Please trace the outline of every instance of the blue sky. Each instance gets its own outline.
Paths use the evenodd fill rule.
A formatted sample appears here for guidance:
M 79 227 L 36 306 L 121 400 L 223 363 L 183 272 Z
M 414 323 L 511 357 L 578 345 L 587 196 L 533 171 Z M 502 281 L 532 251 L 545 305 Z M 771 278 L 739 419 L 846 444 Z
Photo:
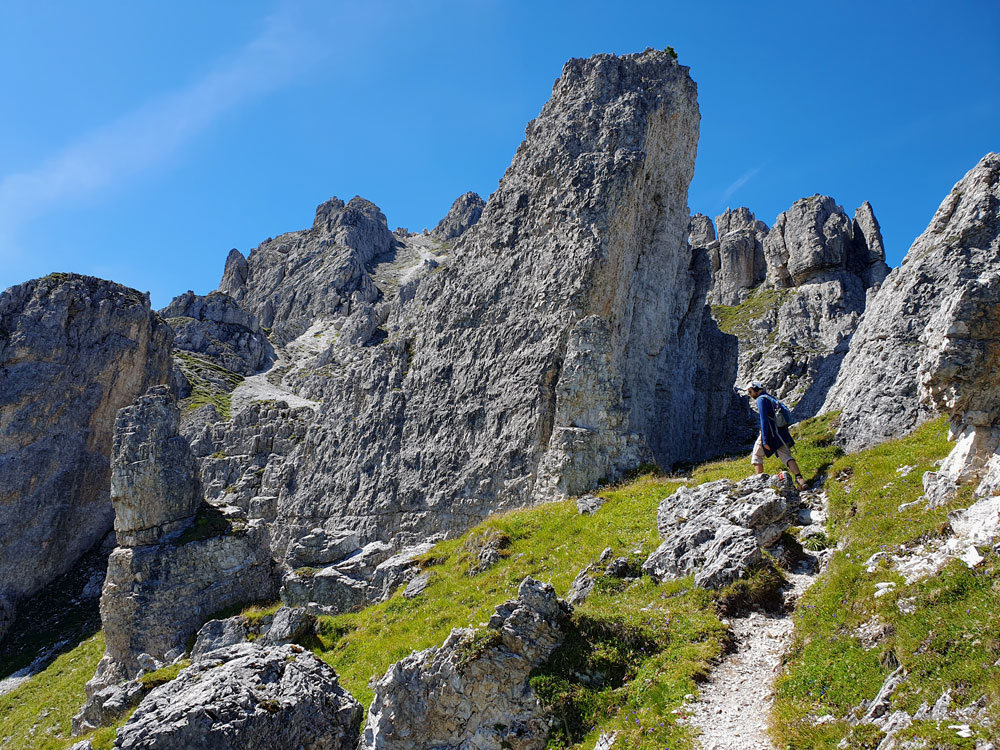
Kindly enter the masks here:
M 698 85 L 702 118 L 698 160 L 689 198 L 690 210 L 714 216 L 728 206 L 748 205 L 768 225 L 797 198 L 819 192 L 831 195 L 849 211 L 869 199 L 882 225 L 891 264 L 897 265 L 950 187 L 988 151 L 1000 150 L 1000 2 L 690 2 L 400 1 L 242 0 L 234 2 L 66 0 L 5 0 L 0 12 L 0 289 L 52 271 L 74 271 L 110 278 L 151 293 L 157 308 L 188 288 L 204 294 L 216 287 L 230 247 L 247 252 L 265 238 L 311 225 L 315 205 L 329 197 L 361 195 L 380 205 L 392 227 L 431 228 L 462 191 L 492 192 L 567 58 L 673 46 Z

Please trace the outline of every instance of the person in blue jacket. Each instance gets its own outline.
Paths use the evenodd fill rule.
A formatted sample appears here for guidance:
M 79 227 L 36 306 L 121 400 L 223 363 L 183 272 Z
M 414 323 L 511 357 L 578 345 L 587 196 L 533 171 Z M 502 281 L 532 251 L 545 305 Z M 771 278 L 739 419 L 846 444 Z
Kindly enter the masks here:
M 806 489 L 807 485 L 791 452 L 794 442 L 787 427 L 777 427 L 775 423 L 775 401 L 766 391 L 760 381 L 754 381 L 747 389 L 748 395 L 755 400 L 760 423 L 760 432 L 756 440 L 751 458 L 755 474 L 763 474 L 765 458 L 777 454 L 778 458 L 793 474 L 799 489 Z

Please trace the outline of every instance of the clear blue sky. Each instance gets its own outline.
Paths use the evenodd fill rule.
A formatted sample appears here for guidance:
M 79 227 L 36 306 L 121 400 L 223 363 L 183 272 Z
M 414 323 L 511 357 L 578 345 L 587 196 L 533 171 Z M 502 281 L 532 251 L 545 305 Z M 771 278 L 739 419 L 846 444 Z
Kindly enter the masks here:
M 315 205 L 329 197 L 361 195 L 381 206 L 390 224 L 417 230 L 434 225 L 457 195 L 470 189 L 489 196 L 568 58 L 673 46 L 698 85 L 702 119 L 698 161 L 689 199 L 691 210 L 714 216 L 728 206 L 747 205 L 769 224 L 797 198 L 818 192 L 831 195 L 849 211 L 870 199 L 883 228 L 891 263 L 896 266 L 951 186 L 987 152 L 1000 150 L 1000 2 L 993 0 L 943 2 L 624 2 L 557 1 L 363 2 L 268 0 L 198 1 L 4 0 L 0 10 L 0 288 L 57 270 L 103 276 L 150 292 L 157 308 L 188 288 L 204 294 L 216 287 L 229 248 L 248 251 L 265 238 L 311 225 Z

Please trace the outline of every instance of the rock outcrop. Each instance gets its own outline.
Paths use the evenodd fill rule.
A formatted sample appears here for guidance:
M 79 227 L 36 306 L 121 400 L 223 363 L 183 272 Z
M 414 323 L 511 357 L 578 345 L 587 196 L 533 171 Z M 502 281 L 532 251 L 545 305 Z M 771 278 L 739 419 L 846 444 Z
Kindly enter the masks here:
M 683 487 L 661 502 L 657 514 L 657 527 L 663 542 L 643 565 L 645 571 L 658 579 L 675 578 L 693 574 L 696 585 L 710 588 L 720 588 L 740 578 L 743 574 L 762 562 L 762 551 L 776 544 L 784 531 L 796 518 L 801 505 L 800 495 L 791 485 L 791 481 L 782 482 L 776 477 L 758 475 L 736 483 L 725 479 L 693 487 Z
M 157 386 L 117 415 L 112 482 L 119 545 L 111 554 L 101 599 L 101 615 L 107 650 L 88 689 L 88 699 L 115 682 L 132 677 L 152 663 L 168 662 L 184 651 L 185 642 L 214 612 L 240 603 L 274 598 L 275 587 L 266 526 L 261 520 L 247 521 L 234 507 L 221 510 L 203 503 L 195 464 L 189 452 L 186 439 L 177 435 L 179 417 L 176 403 L 166 386 Z
M 467 192 L 455 200 L 447 214 L 429 234 L 439 241 L 444 242 L 456 239 L 463 234 L 478 221 L 486 204 L 484 200 L 475 192 Z
M 964 305 L 955 299 L 969 293 L 970 284 L 996 269 L 1000 256 L 1000 154 L 987 154 L 953 189 L 941 204 L 927 229 L 911 246 L 901 266 L 892 271 L 869 306 L 853 338 L 838 377 L 825 402 L 824 409 L 842 411 L 840 434 L 844 443 L 851 451 L 905 434 L 946 404 L 933 395 L 921 403 L 919 389 L 921 363 L 947 354 L 952 346 L 963 348 L 959 340 L 966 334 L 956 329 L 952 344 L 940 341 L 941 335 L 923 338 L 924 331 L 938 314 L 949 316 L 943 308 Z M 929 373 L 939 366 L 928 362 L 928 387 L 948 400 Z M 936 355 L 930 351 L 939 341 L 944 348 Z
M 728 209 L 716 219 L 719 239 L 706 245 L 712 264 L 712 287 L 708 297 L 710 304 L 725 305 L 737 305 L 744 301 L 753 289 L 764 281 L 766 272 L 763 244 L 769 229 L 765 223 L 756 219 L 751 211 L 743 206 L 733 210 Z
M 35 592 L 72 566 L 111 529 L 114 516 L 109 496 L 110 460 L 115 412 L 153 384 L 167 382 L 170 365 L 170 329 L 150 308 L 148 296 L 112 282 L 73 274 L 54 274 L 10 288 L 0 295 L 0 638 L 9 626 L 18 600 Z
M 716 309 L 724 328 L 740 337 L 739 384 L 760 380 L 771 393 L 794 405 L 797 419 L 813 417 L 822 407 L 827 391 L 836 379 L 852 335 L 864 312 L 869 294 L 888 274 L 879 227 L 869 203 L 864 204 L 856 211 L 854 221 L 828 196 L 815 196 L 796 201 L 789 210 L 779 215 L 770 231 L 744 207 L 718 217 L 720 263 L 713 282 L 717 304 L 741 306 L 734 309 Z
M 455 629 L 441 646 L 414 653 L 392 666 L 375 685 L 375 697 L 370 707 L 359 747 L 364 750 L 431 747 L 443 750 L 465 750 L 473 747 L 482 750 L 527 750 L 545 748 L 550 723 L 528 682 L 529 673 L 563 641 L 563 624 L 571 608 L 556 598 L 553 587 L 527 578 L 519 585 L 518 598 L 498 607 L 485 630 Z
M 335 671 L 299 646 L 269 646 L 242 644 L 211 652 L 181 671 L 175 679 L 153 690 L 141 703 L 125 725 L 118 732 L 114 747 L 121 750 L 195 748 L 218 750 L 271 750 L 275 748 L 305 748 L 309 750 L 353 750 L 357 742 L 357 728 L 362 712 L 360 704 L 339 685 Z
M 381 342 L 350 346 L 339 340 L 331 350 L 324 401 L 294 460 L 293 475 L 279 494 L 275 519 L 276 548 L 290 549 L 298 538 L 319 532 L 333 540 L 349 530 L 364 544 L 387 540 L 397 547 L 466 528 L 490 513 L 553 496 L 579 494 L 643 461 L 654 460 L 664 466 L 717 453 L 732 445 L 736 341 L 716 330 L 704 301 L 711 278 L 706 254 L 689 249 L 686 189 L 692 175 L 698 124 L 695 85 L 667 51 L 620 57 L 605 55 L 569 62 L 479 221 L 458 240 L 454 261 L 401 289 L 389 306 Z
M 255 317 L 247 312 L 227 294 L 215 292 L 202 296 L 189 291 L 178 296 L 166 307 L 159 311 L 174 331 L 174 348 L 206 355 L 228 370 L 245 375 L 252 375 L 274 361 L 275 353 Z
M 377 257 L 391 252 L 398 242 L 388 228 L 384 215 L 373 203 L 357 196 L 346 203 L 334 197 L 319 206 L 311 229 L 288 233 L 262 243 L 245 258 L 236 249 L 229 253 L 219 291 L 225 292 L 255 317 L 261 326 L 272 329 L 277 340 L 284 344 L 304 332 L 315 319 L 322 316 L 347 315 L 358 306 L 377 302 L 380 293 L 367 269 Z

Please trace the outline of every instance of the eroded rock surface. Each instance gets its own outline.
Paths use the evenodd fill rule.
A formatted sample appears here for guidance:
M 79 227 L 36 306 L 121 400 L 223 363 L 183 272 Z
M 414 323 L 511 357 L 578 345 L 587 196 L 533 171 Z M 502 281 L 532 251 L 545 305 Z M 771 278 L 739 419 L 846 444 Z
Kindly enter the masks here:
M 227 294 L 216 292 L 205 295 L 197 295 L 190 291 L 178 296 L 160 312 L 174 331 L 174 348 L 210 356 L 225 369 L 245 375 L 252 375 L 274 360 L 274 350 L 255 317 L 247 312 Z
M 478 222 L 457 241 L 455 260 L 400 288 L 395 299 L 373 305 L 386 335 L 355 346 L 340 339 L 331 347 L 323 403 L 295 458 L 293 474 L 277 498 L 276 546 L 288 548 L 318 527 L 331 538 L 349 529 L 363 544 L 388 540 L 398 547 L 468 527 L 489 513 L 555 496 L 579 494 L 647 459 L 667 465 L 716 453 L 732 443 L 736 341 L 718 332 L 703 301 L 711 280 L 707 256 L 687 247 L 686 187 L 692 174 L 698 123 L 695 85 L 668 52 L 648 51 L 638 55 L 571 60 Z
M 765 223 L 756 219 L 752 212 L 745 206 L 732 210 L 728 209 L 716 219 L 719 239 L 706 245 L 712 264 L 712 287 L 708 297 L 711 304 L 736 305 L 744 301 L 752 290 L 764 281 L 766 273 L 763 244 L 769 230 Z
M 734 483 L 726 478 L 694 487 L 683 487 L 661 502 L 657 514 L 657 526 L 663 543 L 643 564 L 644 571 L 659 579 L 679 577 L 693 574 L 696 585 L 710 588 L 719 588 L 733 582 L 762 561 L 762 550 L 776 544 L 785 528 L 792 524 L 801 505 L 800 495 L 791 485 L 790 480 L 782 482 L 776 477 L 759 475 Z
M 985 274 L 996 270 L 1000 254 L 1000 154 L 988 154 L 959 181 L 941 204 L 925 232 L 912 244 L 901 266 L 892 271 L 869 306 L 855 334 L 837 380 L 825 401 L 824 410 L 842 410 L 840 436 L 851 451 L 906 434 L 942 406 L 919 398 L 920 365 L 932 355 L 929 348 L 938 341 L 921 338 L 926 327 L 946 306 L 955 305 L 955 298 Z M 956 330 L 952 346 L 962 348 L 958 341 L 964 334 Z
M 486 204 L 484 200 L 475 192 L 467 192 L 455 200 L 447 214 L 430 233 L 432 237 L 442 242 L 457 239 L 478 221 Z
M 114 517 L 109 495 L 112 437 L 115 413 L 153 384 L 167 381 L 170 365 L 170 329 L 150 308 L 148 296 L 112 282 L 73 274 L 54 274 L 13 287 L 0 294 L 0 638 L 9 626 L 18 600 L 37 591 L 74 564 L 110 530 Z
M 119 732 L 114 746 L 120 750 L 194 748 L 226 750 L 272 750 L 276 748 L 304 748 L 308 750 L 353 750 L 357 741 L 357 727 L 363 709 L 339 684 L 335 671 L 299 646 L 269 646 L 246 643 L 211 652 L 181 671 L 177 678 L 150 692 Z
M 219 291 L 227 293 L 258 320 L 261 326 L 271 328 L 278 341 L 286 343 L 306 330 L 315 318 L 325 315 L 346 315 L 357 306 L 378 301 L 379 293 L 367 269 L 376 257 L 390 252 L 398 241 L 389 230 L 383 213 L 371 202 L 356 196 L 348 202 L 333 198 L 317 207 L 313 228 L 285 234 L 262 243 L 245 258 L 236 249 L 230 252 Z
M 377 683 L 360 744 L 362 749 L 432 747 L 441 750 L 544 749 L 549 731 L 548 721 L 527 681 L 531 669 L 545 659 L 563 640 L 563 623 L 571 608 L 556 597 L 552 586 L 527 578 L 519 585 L 518 598 L 498 607 L 485 630 L 454 629 L 442 646 L 416 652 L 391 667 Z

